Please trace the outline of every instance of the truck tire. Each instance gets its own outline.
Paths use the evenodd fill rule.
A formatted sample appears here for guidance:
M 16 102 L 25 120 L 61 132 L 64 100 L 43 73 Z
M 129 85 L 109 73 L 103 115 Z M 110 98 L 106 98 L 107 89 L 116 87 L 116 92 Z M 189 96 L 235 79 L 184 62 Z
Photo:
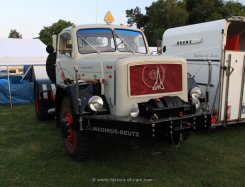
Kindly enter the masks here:
M 61 103 L 60 114 L 61 125 L 63 142 L 68 154 L 75 160 L 77 161 L 81 161 L 89 159 L 92 155 L 94 146 L 94 137 L 90 134 L 86 132 L 82 132 L 72 129 L 73 117 L 71 110 L 70 102 L 68 97 L 63 98 L 63 99 Z
M 171 97 L 173 104 L 174 102 L 174 107 L 181 107 L 183 105 L 183 101 L 177 96 L 173 96 Z
M 39 94 L 39 90 L 38 85 L 35 85 L 34 94 L 35 99 L 34 102 L 36 116 L 39 121 L 44 121 L 49 119 L 48 108 L 46 106 L 42 106 L 40 103 Z
M 174 107 L 170 96 L 166 96 L 162 98 L 161 99 L 161 100 L 165 107 L 169 108 L 173 108 Z

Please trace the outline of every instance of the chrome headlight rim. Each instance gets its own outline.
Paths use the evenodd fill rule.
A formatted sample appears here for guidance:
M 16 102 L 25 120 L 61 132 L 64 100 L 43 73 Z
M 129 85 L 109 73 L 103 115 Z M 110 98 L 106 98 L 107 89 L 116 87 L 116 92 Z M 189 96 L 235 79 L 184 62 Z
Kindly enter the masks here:
M 138 105 L 134 104 L 134 106 L 133 104 L 129 110 L 129 115 L 133 118 L 135 118 L 139 116 L 139 110 Z
M 190 94 L 190 95 L 192 99 L 192 105 L 193 103 L 196 107 L 196 109 L 200 108 L 201 103 L 199 99 L 200 98 L 202 93 L 200 88 L 199 87 L 195 87 L 191 89 Z
M 103 99 L 99 96 L 93 96 L 89 99 L 88 104 L 89 107 L 92 111 L 97 112 L 98 112 L 102 110 L 103 109 L 104 103 Z
M 200 88 L 198 87 L 193 87 L 190 92 L 191 97 L 194 98 L 198 98 L 199 99 L 200 98 L 202 93 Z

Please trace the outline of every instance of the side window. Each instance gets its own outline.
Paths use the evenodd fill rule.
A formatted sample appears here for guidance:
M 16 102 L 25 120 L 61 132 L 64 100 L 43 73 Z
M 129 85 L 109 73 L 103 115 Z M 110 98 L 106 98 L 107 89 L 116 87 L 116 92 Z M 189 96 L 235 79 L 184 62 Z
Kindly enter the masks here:
M 70 33 L 64 33 L 61 35 L 60 36 L 59 49 L 59 53 L 61 54 L 65 54 L 67 56 L 71 57 L 72 49 L 73 45 L 72 47 L 72 39 Z

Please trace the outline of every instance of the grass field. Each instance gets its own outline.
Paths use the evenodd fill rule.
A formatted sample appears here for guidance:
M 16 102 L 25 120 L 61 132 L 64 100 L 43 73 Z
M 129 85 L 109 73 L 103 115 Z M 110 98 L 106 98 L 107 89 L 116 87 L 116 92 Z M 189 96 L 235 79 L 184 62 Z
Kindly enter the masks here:
M 33 105 L 22 105 L 16 106 L 12 109 L 8 107 L 0 107 L 0 186 L 5 187 L 38 186 L 36 187 L 55 186 L 83 187 L 96 186 L 167 186 L 171 187 L 178 186 L 201 186 L 214 187 L 218 186 L 233 187 L 245 187 L 245 125 L 227 129 L 218 129 L 207 132 L 191 134 L 188 140 L 178 148 L 166 143 L 151 141 L 136 141 L 137 147 L 133 148 L 129 142 L 124 139 L 118 139 L 114 140 L 110 139 L 100 138 L 99 149 L 94 158 L 88 161 L 79 163 L 73 161 L 66 153 L 61 140 L 60 129 L 56 129 L 54 121 L 42 122 L 38 122 L 35 117 Z

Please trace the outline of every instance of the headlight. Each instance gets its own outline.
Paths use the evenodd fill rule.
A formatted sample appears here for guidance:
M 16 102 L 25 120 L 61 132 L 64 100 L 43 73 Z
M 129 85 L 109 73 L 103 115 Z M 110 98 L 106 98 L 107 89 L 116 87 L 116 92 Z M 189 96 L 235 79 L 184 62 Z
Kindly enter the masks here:
M 134 118 L 137 117 L 138 117 L 139 114 L 139 110 L 138 105 L 132 105 L 129 111 L 130 116 Z
M 195 87 L 191 90 L 190 94 L 193 98 L 193 96 L 196 98 L 200 98 L 201 94 L 201 89 L 199 87 Z
M 103 106 L 103 99 L 101 97 L 97 96 L 93 96 L 89 99 L 88 104 L 88 105 L 91 110 L 96 112 L 102 110 Z
M 192 103 L 195 104 L 197 109 L 200 107 L 200 102 L 199 98 L 201 97 L 201 89 L 198 87 L 194 87 L 190 92 L 190 94 L 192 98 Z

